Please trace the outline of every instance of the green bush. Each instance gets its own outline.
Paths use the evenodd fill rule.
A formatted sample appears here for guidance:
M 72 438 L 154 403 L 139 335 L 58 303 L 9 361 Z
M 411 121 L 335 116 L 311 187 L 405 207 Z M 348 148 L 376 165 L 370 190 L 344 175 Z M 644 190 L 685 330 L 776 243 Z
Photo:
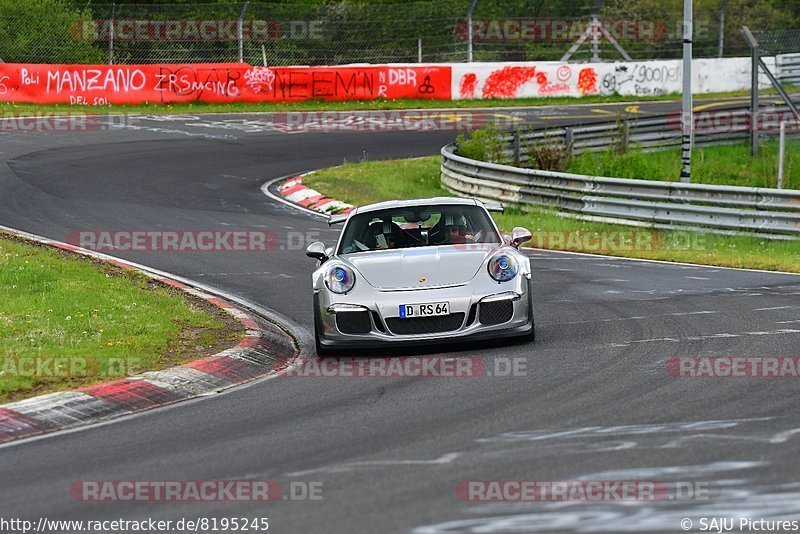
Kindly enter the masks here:
M 527 166 L 531 168 L 550 171 L 562 172 L 566 171 L 572 156 L 574 142 L 567 145 L 559 138 L 546 135 L 543 140 L 530 143 L 527 148 L 528 155 Z
M 462 133 L 457 137 L 456 144 L 456 153 L 464 157 L 476 160 L 497 163 L 508 163 L 507 159 L 502 155 L 505 148 L 505 134 L 497 128 L 494 123 L 490 123 L 484 128 L 476 130 L 469 133 L 469 138 Z
M 75 63 L 91 63 L 104 62 L 107 58 L 104 52 L 93 46 L 92 42 L 79 38 L 81 22 L 92 18 L 90 11 L 72 8 L 64 0 L 0 0 L 0 58 L 6 62 Z

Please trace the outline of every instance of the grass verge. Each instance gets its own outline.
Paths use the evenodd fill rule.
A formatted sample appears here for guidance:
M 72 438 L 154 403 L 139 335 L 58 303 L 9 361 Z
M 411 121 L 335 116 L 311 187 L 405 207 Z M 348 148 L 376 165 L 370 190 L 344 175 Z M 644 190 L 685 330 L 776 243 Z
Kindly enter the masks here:
M 148 114 L 186 114 L 309 111 L 334 111 L 462 108 L 467 109 L 505 107 L 523 107 L 630 102 L 665 101 L 681 99 L 677 92 L 655 96 L 629 96 L 611 95 L 599 96 L 498 99 L 443 100 L 417 99 L 399 99 L 391 100 L 381 99 L 357 101 L 333 102 L 314 100 L 290 103 L 241 103 L 212 103 L 194 102 L 175 104 L 152 103 L 135 105 L 86 106 L 62 104 L 37 104 L 0 102 L 0 112 L 5 114 L 16 113 L 47 113 L 60 114 L 82 112 L 93 114 L 118 114 L 125 113 Z M 697 95 L 697 98 L 708 99 L 742 97 L 749 95 L 747 91 L 732 92 Z M 771 94 L 770 90 L 762 90 L 762 96 Z
M 692 157 L 692 181 L 696 183 L 775 188 L 777 184 L 778 158 L 778 140 L 761 141 L 758 158 L 751 158 L 749 143 L 695 148 Z M 636 150 L 619 155 L 610 152 L 584 153 L 571 158 L 566 171 L 583 174 L 668 181 L 676 181 L 680 175 L 680 149 L 675 149 L 646 153 Z M 800 139 L 787 137 L 784 165 L 784 187 L 788 189 L 800 189 Z
M 152 280 L 142 275 L 67 252 L 3 235 L 0 239 L 0 403 L 16 400 L 34 395 L 83 386 L 146 371 L 170 367 L 228 348 L 242 339 L 245 330 L 237 321 L 215 306 Z
M 620 256 L 742 268 L 800 272 L 800 241 L 775 241 L 743 236 L 725 236 L 692 232 L 666 231 L 579 220 L 559 216 L 555 211 L 543 208 L 534 208 L 529 211 L 510 209 L 502 214 L 493 214 L 498 226 L 505 232 L 516 226 L 523 226 L 532 231 L 534 238 L 527 245 L 536 247 Z M 304 178 L 304 183 L 332 197 L 357 205 L 363 205 L 384 200 L 436 196 L 452 196 L 449 192 L 441 187 L 439 174 L 440 156 L 426 158 L 345 164 L 341 166 L 322 170 Z

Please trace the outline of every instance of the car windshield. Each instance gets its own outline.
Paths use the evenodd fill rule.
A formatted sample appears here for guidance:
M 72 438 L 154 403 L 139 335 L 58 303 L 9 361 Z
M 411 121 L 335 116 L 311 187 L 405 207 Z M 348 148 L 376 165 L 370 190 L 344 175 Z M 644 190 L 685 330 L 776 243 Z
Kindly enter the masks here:
M 437 206 L 413 206 L 374 211 L 354 215 L 349 220 L 345 229 L 339 251 L 340 255 L 376 250 L 479 243 L 500 243 L 500 238 L 486 211 L 477 205 L 439 205 Z

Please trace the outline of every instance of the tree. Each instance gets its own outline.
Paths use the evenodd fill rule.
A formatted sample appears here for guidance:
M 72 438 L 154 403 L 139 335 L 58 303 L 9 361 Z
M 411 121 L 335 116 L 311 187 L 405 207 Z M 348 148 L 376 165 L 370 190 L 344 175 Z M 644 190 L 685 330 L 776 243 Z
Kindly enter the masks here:
M 62 0 L 0 0 L 0 58 L 6 62 L 78 63 L 103 61 L 104 55 L 90 40 L 83 39 L 81 34 L 82 20 L 91 18 L 90 12 L 72 8 Z

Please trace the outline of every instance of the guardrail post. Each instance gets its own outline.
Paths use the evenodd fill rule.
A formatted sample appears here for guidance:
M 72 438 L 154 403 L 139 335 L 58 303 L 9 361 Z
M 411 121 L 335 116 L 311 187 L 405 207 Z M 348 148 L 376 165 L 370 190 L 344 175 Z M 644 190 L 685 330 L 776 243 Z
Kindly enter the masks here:
M 568 127 L 565 130 L 564 140 L 565 146 L 565 150 L 570 158 L 573 154 L 574 138 L 574 132 L 572 128 Z
M 519 167 L 520 163 L 521 139 L 519 129 L 514 132 L 513 143 L 514 165 Z

